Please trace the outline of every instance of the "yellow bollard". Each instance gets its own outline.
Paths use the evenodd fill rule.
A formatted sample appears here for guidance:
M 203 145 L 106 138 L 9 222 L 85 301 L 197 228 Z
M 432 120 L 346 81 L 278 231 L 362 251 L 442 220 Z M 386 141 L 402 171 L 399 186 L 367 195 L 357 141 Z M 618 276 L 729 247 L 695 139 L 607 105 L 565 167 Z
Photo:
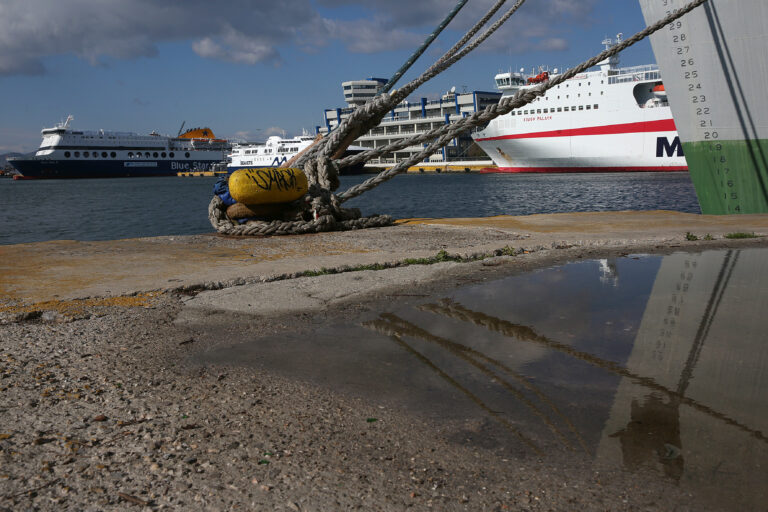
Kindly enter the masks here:
M 230 195 L 238 202 L 248 205 L 261 204 L 285 203 L 297 200 L 308 192 L 308 183 L 305 175 L 299 168 L 247 168 L 237 170 L 230 175 L 228 183 Z

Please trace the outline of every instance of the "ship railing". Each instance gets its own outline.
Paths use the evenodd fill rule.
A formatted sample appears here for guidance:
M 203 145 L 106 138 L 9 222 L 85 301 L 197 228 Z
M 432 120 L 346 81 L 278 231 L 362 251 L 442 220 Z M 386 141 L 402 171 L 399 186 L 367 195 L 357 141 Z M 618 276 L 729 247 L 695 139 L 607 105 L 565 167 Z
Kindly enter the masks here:
M 617 75 L 639 73 L 637 72 L 657 71 L 659 70 L 658 66 L 654 64 L 648 64 L 642 65 L 628 67 L 618 68 L 614 70 Z
M 659 70 L 653 71 L 639 72 L 608 77 L 608 84 L 617 84 L 631 82 L 649 81 L 660 80 L 661 78 Z
M 608 84 L 614 84 L 630 82 L 643 81 L 660 80 L 661 78 L 660 72 L 657 66 L 652 64 L 650 65 L 646 65 L 623 68 L 612 70 L 608 79 Z

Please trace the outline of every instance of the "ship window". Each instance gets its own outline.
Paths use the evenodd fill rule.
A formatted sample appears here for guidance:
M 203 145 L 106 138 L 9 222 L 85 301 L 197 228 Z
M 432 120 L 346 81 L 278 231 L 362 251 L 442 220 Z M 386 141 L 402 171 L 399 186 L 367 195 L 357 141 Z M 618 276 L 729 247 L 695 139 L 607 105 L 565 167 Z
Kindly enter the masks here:
M 146 158 L 150 158 L 150 154 L 149 152 L 145 152 L 145 156 Z
M 169 155 L 170 158 L 174 158 L 174 152 L 170 152 Z M 188 152 L 187 155 L 189 154 Z
M 133 152 L 128 152 L 127 156 L 130 158 L 134 157 L 133 156 Z
M 579 109 L 580 111 L 584 109 L 582 104 L 581 106 L 580 104 Z
M 94 158 L 98 158 L 98 152 L 94 151 L 92 154 L 92 155 Z
M 158 157 L 158 152 L 153 152 L 153 157 L 156 158 Z
M 572 106 L 571 109 L 571 111 L 576 111 L 576 106 Z
M 604 93 L 604 91 L 601 91 L 601 95 L 605 94 Z
M 68 158 L 70 157 L 70 152 L 68 151 L 67 150 L 64 154 L 65 157 Z
M 102 152 L 101 156 L 104 158 L 107 158 L 107 152 Z
M 89 157 L 89 152 L 83 152 L 83 157 L 85 158 Z
M 559 106 L 557 109 L 557 112 L 561 112 L 562 110 L 561 106 L 560 108 Z
M 599 107 L 599 105 L 598 104 L 594 104 L 593 107 L 594 109 L 598 109 Z
M 586 105 L 586 109 L 589 110 L 591 109 L 591 105 Z
M 162 158 L 166 158 L 167 155 L 166 152 L 162 152 L 161 155 Z
M 539 114 L 542 112 L 541 109 L 537 109 L 536 113 Z
M 116 152 L 111 152 L 110 155 L 113 158 L 117 157 L 116 156 Z

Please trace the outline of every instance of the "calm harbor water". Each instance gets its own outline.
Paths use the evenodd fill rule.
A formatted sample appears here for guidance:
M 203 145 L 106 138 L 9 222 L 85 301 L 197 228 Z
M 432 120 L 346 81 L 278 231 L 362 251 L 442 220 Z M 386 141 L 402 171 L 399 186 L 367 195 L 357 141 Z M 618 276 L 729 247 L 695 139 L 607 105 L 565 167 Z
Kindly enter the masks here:
M 600 174 L 503 175 L 499 174 L 423 174 L 399 176 L 360 197 L 347 202 L 345 206 L 361 208 L 363 214 L 386 213 L 398 218 L 425 217 L 474 217 L 582 211 L 604 211 L 661 209 L 693 213 L 701 213 L 688 173 L 610 173 Z M 206 213 L 216 178 L 169 178 L 16 181 L 0 178 L 0 245 L 64 239 L 85 240 L 105 240 L 150 236 L 199 234 L 213 232 Z M 341 180 L 341 191 L 371 176 L 343 176 Z

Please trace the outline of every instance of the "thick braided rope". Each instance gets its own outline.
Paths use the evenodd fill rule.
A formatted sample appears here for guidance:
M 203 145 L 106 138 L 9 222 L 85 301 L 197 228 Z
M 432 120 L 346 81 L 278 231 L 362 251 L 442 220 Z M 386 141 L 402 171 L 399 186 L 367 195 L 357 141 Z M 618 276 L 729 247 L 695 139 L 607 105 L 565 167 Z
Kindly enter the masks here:
M 341 167 L 368 160 L 381 154 L 431 140 L 434 140 L 430 145 L 419 153 L 374 177 L 339 194 L 339 201 L 344 202 L 369 190 L 403 172 L 449 142 L 462 132 L 484 124 L 497 117 L 528 104 L 536 98 L 542 96 L 550 89 L 573 77 L 645 38 L 709 0 L 694 0 L 685 6 L 671 13 L 663 19 L 641 31 L 619 44 L 602 52 L 596 56 L 536 87 L 520 90 L 513 96 L 502 98 L 499 103 L 456 122 L 430 131 L 424 134 L 374 150 L 340 160 L 337 165 Z
M 433 32 L 432 31 L 423 43 L 398 70 L 381 89 L 381 92 L 388 92 L 399 80 L 402 76 L 415 62 L 431 44 L 434 40 L 446 27 L 466 4 L 468 0 L 459 0 L 459 1 Z
M 453 65 L 479 46 L 501 27 L 527 0 L 519 0 L 509 9 L 493 24 L 484 32 L 468 45 L 459 51 L 457 53 L 453 48 L 442 57 L 419 77 L 397 91 L 392 96 L 392 100 L 398 100 L 393 106 L 398 104 L 419 87 Z M 484 25 L 491 16 L 487 14 L 487 17 L 481 20 Z M 492 10 L 497 9 L 505 2 L 499 2 Z
M 364 133 L 379 124 L 388 111 L 401 102 L 421 85 L 446 69 L 462 58 L 493 34 L 501 25 L 509 19 L 526 0 L 520 0 L 469 46 L 460 53 L 456 53 L 476 32 L 480 30 L 507 0 L 498 0 L 496 4 L 487 12 L 485 16 L 470 29 L 467 34 L 426 71 L 421 76 L 389 95 L 383 94 L 359 107 L 319 144 L 297 161 L 295 165 L 300 166 L 309 159 L 321 153 L 328 158 L 333 154 L 347 136 L 354 131 Z
M 340 215 L 329 214 L 321 215 L 310 221 L 297 220 L 293 221 L 250 221 L 244 224 L 237 224 L 227 217 L 224 204 L 218 196 L 214 195 L 209 205 L 208 212 L 210 222 L 217 232 L 228 235 L 241 236 L 259 236 L 282 235 L 351 230 L 387 226 L 393 223 L 392 217 L 388 215 L 376 215 L 368 217 L 359 217 L 359 213 L 348 210 L 344 210 Z
M 371 102 L 372 107 L 364 110 L 372 117 L 355 116 L 357 110 L 347 118 L 348 124 L 342 131 L 341 126 L 331 134 L 335 137 L 336 141 L 330 139 L 321 150 L 326 156 L 330 156 L 343 138 L 354 129 L 360 129 L 361 134 L 379 124 L 388 111 L 401 102 L 410 94 L 422 85 L 450 67 L 476 48 L 504 24 L 519 8 L 527 0 L 519 0 L 498 20 L 482 34 L 470 44 L 457 53 L 457 49 L 467 42 L 493 15 L 507 0 L 499 0 L 486 14 L 461 40 L 420 76 L 388 96 L 381 95 L 381 100 L 375 99 Z M 364 122 L 360 122 L 357 117 L 363 118 Z M 372 110 L 374 115 L 369 114 Z
M 516 108 L 523 106 L 555 86 L 643 39 L 707 1 L 695 0 L 655 24 L 634 35 L 620 44 L 602 52 L 597 56 L 537 87 L 520 91 L 514 96 L 502 99 L 499 103 L 460 121 L 437 130 L 439 136 L 422 152 L 369 180 L 346 191 L 337 197 L 329 192 L 332 179 L 329 179 L 328 168 L 336 169 L 339 163 L 335 165 L 327 158 L 315 160 L 320 164 L 310 180 L 320 189 L 313 202 L 325 203 L 324 214 L 318 216 L 311 221 L 252 221 L 238 226 L 227 217 L 221 199 L 215 195 L 209 206 L 209 219 L 218 232 L 234 235 L 266 235 L 293 234 L 391 225 L 392 219 L 388 216 L 375 216 L 364 219 L 339 207 L 340 203 L 357 196 L 402 172 L 443 146 L 461 132 L 487 122 Z M 409 140 L 411 145 L 422 135 Z

